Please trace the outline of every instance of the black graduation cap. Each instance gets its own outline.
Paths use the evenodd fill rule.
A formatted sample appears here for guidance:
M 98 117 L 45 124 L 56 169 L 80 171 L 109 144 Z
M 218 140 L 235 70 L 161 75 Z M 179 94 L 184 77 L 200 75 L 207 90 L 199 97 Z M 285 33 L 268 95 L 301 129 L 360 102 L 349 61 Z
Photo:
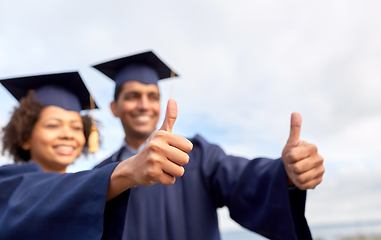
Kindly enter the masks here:
M 129 56 L 117 59 L 99 64 L 92 66 L 110 78 L 115 81 L 117 87 L 128 81 L 137 81 L 146 84 L 156 84 L 157 86 L 157 81 L 166 78 L 178 76 L 151 51 L 145 52 Z
M 67 72 L 65 73 L 59 73 L 42 75 L 28 76 L 0 80 L 1 84 L 19 101 L 26 96 L 29 90 L 33 89 L 35 92 L 35 99 L 45 105 L 53 105 L 72 111 L 79 111 L 87 109 L 93 109 L 98 107 L 93 101 L 90 94 L 78 72 Z

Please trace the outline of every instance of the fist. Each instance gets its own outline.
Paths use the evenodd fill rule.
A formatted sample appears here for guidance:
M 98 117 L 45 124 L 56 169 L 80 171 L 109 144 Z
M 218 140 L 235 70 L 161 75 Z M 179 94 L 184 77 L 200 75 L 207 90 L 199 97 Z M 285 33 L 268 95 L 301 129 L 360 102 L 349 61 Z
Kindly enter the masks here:
M 129 165 L 125 168 L 128 173 L 126 174 L 135 185 L 143 185 L 147 186 L 159 183 L 166 185 L 170 185 L 174 183 L 177 177 L 181 177 L 184 173 L 183 165 L 187 164 L 189 160 L 188 152 L 192 149 L 193 146 L 191 142 L 185 138 L 178 135 L 172 134 L 172 129 L 177 117 L 177 106 L 175 100 L 171 99 L 168 102 L 166 115 L 162 126 L 159 131 L 152 134 L 143 148 L 138 154 L 124 161 Z
M 313 189 L 322 182 L 322 179 L 325 169 L 323 165 L 323 157 L 318 154 L 317 148 L 314 144 L 310 144 L 304 141 L 299 140 L 302 120 L 300 114 L 294 112 L 291 117 L 291 121 L 290 134 L 289 138 L 283 150 L 282 155 L 282 159 L 288 178 L 288 185 L 290 186 L 294 185 L 302 190 Z

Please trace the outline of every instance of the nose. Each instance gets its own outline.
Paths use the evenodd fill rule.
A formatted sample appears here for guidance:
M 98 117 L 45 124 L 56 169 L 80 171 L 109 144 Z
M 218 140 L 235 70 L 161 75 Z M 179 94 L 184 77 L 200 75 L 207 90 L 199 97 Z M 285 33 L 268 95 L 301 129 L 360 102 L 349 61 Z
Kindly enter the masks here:
M 65 139 L 73 139 L 73 131 L 70 126 L 63 126 L 60 132 L 60 138 Z
M 148 96 L 143 95 L 140 99 L 139 103 L 138 104 L 138 109 L 141 110 L 148 110 L 149 106 L 149 101 Z

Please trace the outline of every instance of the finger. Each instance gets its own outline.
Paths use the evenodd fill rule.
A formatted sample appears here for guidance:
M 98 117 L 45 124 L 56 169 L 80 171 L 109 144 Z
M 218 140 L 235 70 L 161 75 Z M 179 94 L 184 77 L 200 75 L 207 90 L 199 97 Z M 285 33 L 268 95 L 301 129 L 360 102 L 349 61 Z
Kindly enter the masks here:
M 323 180 L 322 176 L 320 176 L 306 183 L 299 186 L 296 186 L 301 190 L 315 189 L 317 185 L 319 185 L 322 181 Z
M 167 106 L 165 118 L 163 124 L 160 129 L 165 131 L 172 132 L 173 126 L 177 118 L 178 111 L 177 108 L 177 104 L 175 100 L 173 99 L 169 99 Z
M 162 184 L 165 185 L 171 185 L 175 183 L 176 179 L 175 177 L 167 173 L 164 172 L 158 177 L 157 182 Z
M 293 114 L 292 112 L 291 118 L 290 133 L 288 141 L 289 144 L 297 146 L 296 145 L 298 144 L 300 136 L 301 126 L 302 121 L 301 116 L 299 113 L 294 112 Z
M 183 176 L 183 175 L 185 171 L 183 167 L 174 163 L 170 161 L 169 161 L 163 165 L 162 168 L 163 172 L 164 172 L 174 177 L 179 177 Z
M 170 146 L 169 145 L 166 149 L 166 151 L 165 155 L 169 161 L 170 161 L 180 166 L 185 165 L 189 162 L 189 155 L 186 153 L 177 148 Z
M 309 171 L 322 165 L 324 160 L 323 159 L 320 155 L 317 154 L 315 155 L 298 162 L 291 164 L 290 163 L 290 167 L 294 173 L 299 174 L 301 174 Z
M 169 134 L 171 135 L 167 137 L 167 141 L 169 145 L 179 149 L 184 152 L 189 152 L 192 150 L 193 146 L 192 142 L 185 138 L 181 136 L 174 134 Z
M 316 145 L 312 144 L 301 144 L 303 145 L 298 145 L 298 146 L 291 149 L 288 154 L 289 163 L 294 163 L 305 159 L 317 153 L 317 149 Z
M 302 185 L 300 186 L 308 185 L 309 182 L 313 181 L 318 178 L 322 177 L 322 174 L 323 176 L 325 170 L 323 165 L 320 166 L 304 173 L 297 175 L 295 175 L 295 177 L 294 181 L 295 185 Z
M 297 146 L 305 146 L 309 145 L 309 143 L 305 141 L 301 140 L 300 140 Z
M 163 130 L 161 130 L 151 135 L 149 143 L 146 144 L 147 147 L 151 144 L 158 143 L 162 144 L 163 143 L 172 146 L 181 150 L 184 152 L 188 152 L 192 150 L 193 146 L 192 142 L 185 138 L 181 136 L 167 132 Z

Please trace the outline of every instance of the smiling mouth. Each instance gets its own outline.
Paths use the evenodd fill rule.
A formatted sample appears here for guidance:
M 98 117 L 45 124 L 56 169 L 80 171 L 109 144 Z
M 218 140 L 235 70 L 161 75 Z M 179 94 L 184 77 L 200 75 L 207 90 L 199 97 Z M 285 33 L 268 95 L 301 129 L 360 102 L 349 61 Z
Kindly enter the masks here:
M 67 155 L 68 155 L 72 154 L 75 148 L 73 146 L 63 145 L 58 145 L 53 147 L 58 154 Z
M 143 116 L 139 116 L 135 117 L 136 120 L 140 122 L 146 122 L 150 120 L 152 118 L 149 116 L 145 115 Z

